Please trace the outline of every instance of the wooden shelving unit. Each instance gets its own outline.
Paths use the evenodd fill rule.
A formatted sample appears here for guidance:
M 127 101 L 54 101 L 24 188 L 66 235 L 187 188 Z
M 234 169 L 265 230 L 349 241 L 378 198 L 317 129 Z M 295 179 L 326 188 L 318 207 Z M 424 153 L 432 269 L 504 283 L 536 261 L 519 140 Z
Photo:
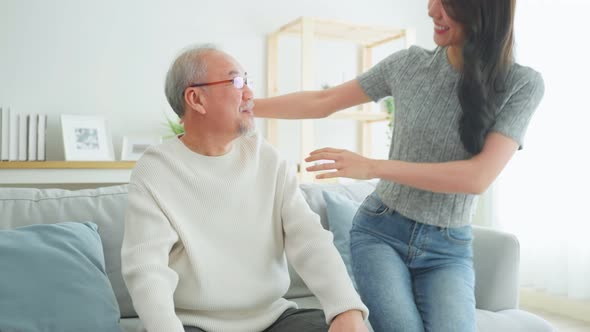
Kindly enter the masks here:
M 397 40 L 404 39 L 406 48 L 415 43 L 415 31 L 411 29 L 399 29 L 388 27 L 365 26 L 336 21 L 305 17 L 301 17 L 283 26 L 268 36 L 267 43 L 267 97 L 280 95 L 278 84 L 279 70 L 279 39 L 284 36 L 293 35 L 298 36 L 301 41 L 301 56 L 300 90 L 315 90 L 314 75 L 316 69 L 314 62 L 314 43 L 316 39 L 347 41 L 358 45 L 359 59 L 357 69 L 358 74 L 365 72 L 372 66 L 372 52 L 375 47 Z M 350 110 L 342 111 L 332 115 L 328 119 L 341 119 L 354 120 L 358 122 L 358 145 L 360 149 L 360 153 L 368 157 L 371 153 L 371 124 L 377 121 L 385 121 L 389 119 L 385 112 L 375 112 L 370 110 L 370 104 L 364 104 L 357 110 Z M 304 158 L 314 149 L 314 122 L 319 120 L 302 120 L 300 128 L 300 141 L 301 149 L 299 159 L 299 165 L 305 165 Z M 278 120 L 268 119 L 266 128 L 267 140 L 273 145 L 278 146 L 279 139 Z M 313 174 L 307 173 L 302 166 L 298 179 L 303 182 L 312 182 L 316 181 Z
M 29 162 L 0 162 L 0 186 L 31 184 L 76 184 L 127 183 L 132 170 L 135 165 L 134 161 L 108 161 L 104 162 L 70 161 L 33 161 Z
M 108 161 L 104 162 L 84 161 L 35 161 L 29 162 L 15 161 L 13 162 L 0 162 L 0 169 L 132 169 L 135 165 L 135 161 Z
M 386 121 L 389 120 L 389 116 L 384 112 L 374 112 L 352 111 L 348 111 L 344 111 L 336 112 L 328 117 L 327 119 L 343 119 L 360 121 L 369 123 L 374 122 Z

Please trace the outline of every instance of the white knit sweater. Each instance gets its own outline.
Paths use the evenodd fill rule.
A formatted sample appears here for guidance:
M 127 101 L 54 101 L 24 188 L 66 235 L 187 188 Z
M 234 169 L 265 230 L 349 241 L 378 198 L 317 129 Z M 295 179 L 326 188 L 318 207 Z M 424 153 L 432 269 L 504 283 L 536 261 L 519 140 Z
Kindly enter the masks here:
M 137 164 L 131 178 L 122 252 L 122 272 L 136 311 L 148 332 L 183 332 L 183 325 L 195 326 L 208 331 L 261 331 L 268 327 L 287 309 L 297 305 L 282 298 L 291 283 L 284 254 L 322 304 L 328 324 L 339 313 L 352 309 L 362 310 L 366 318 L 368 312 L 353 287 L 340 256 L 332 243 L 332 234 L 321 227 L 318 216 L 311 211 L 298 188 L 294 174 L 289 174 L 286 164 L 270 145 L 255 135 L 236 139 L 230 152 L 222 156 L 211 157 L 193 153 L 177 137 L 148 150 Z

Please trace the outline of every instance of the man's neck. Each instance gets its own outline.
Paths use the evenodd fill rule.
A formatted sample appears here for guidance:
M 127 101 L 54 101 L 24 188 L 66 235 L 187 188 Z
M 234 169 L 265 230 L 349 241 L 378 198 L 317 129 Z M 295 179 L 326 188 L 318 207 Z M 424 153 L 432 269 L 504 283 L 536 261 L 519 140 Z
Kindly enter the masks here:
M 192 135 L 186 133 L 179 138 L 182 143 L 193 152 L 206 156 L 213 156 L 211 157 L 226 155 L 231 149 L 232 145 L 235 138 L 229 140 L 225 139 L 221 139 L 217 137 L 213 137 L 209 136 L 205 137 L 197 135 Z

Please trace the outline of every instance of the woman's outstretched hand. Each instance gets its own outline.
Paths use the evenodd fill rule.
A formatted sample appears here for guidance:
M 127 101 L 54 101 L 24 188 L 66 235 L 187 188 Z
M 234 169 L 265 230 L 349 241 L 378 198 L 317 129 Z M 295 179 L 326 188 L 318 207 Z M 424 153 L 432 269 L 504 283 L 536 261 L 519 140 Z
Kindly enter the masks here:
M 338 177 L 344 177 L 362 180 L 374 178 L 374 169 L 376 160 L 367 158 L 347 150 L 331 148 L 324 148 L 313 151 L 305 160 L 307 162 L 313 162 L 323 160 L 330 161 L 305 168 L 309 172 L 324 171 L 331 171 L 316 175 L 316 179 L 322 179 Z

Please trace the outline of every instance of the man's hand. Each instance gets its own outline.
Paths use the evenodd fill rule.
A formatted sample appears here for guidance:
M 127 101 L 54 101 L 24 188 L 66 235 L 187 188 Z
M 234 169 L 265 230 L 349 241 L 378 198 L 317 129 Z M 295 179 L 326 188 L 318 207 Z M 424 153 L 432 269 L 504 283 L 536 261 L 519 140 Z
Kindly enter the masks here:
M 329 332 L 369 332 L 364 322 L 361 311 L 357 310 L 349 310 L 338 315 L 334 318 L 329 328 Z

